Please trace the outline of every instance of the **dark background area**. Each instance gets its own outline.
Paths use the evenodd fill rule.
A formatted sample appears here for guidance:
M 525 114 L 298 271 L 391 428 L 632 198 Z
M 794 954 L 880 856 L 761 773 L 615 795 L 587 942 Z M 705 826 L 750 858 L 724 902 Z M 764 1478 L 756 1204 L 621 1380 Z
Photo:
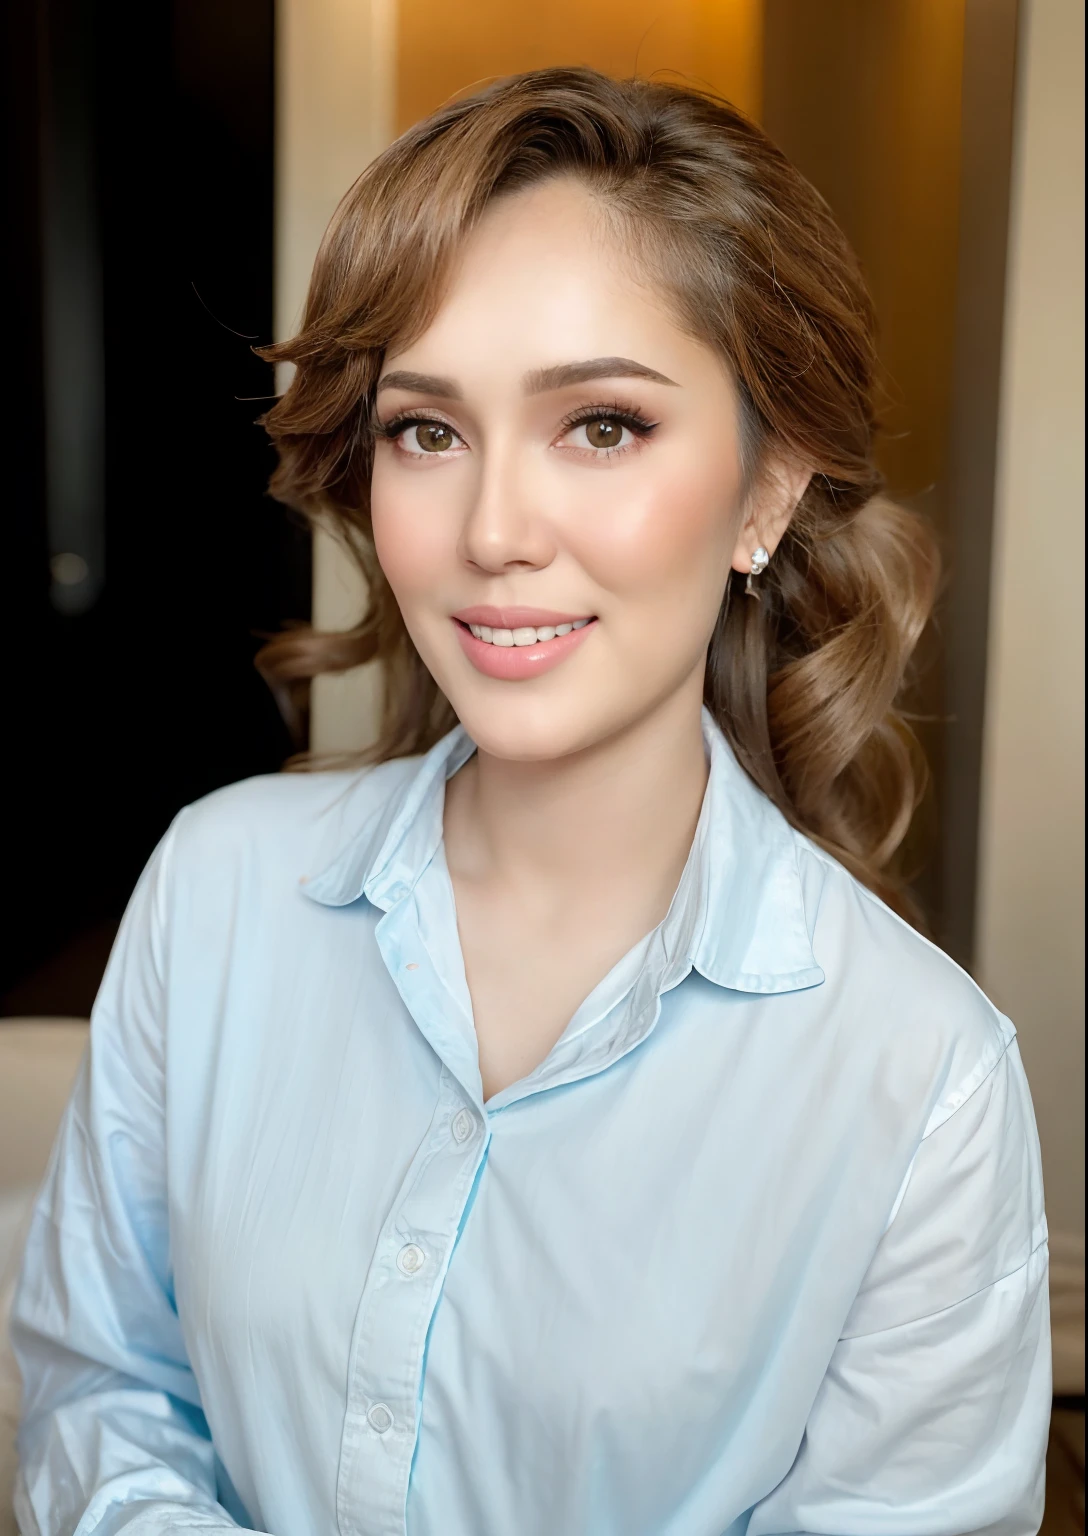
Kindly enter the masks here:
M 309 538 L 265 493 L 272 456 L 256 420 L 272 391 L 272 372 L 250 349 L 272 338 L 273 0 L 146 0 L 140 5 L 101 6 L 86 0 L 13 0 L 5 14 L 3 98 L 8 316 L 7 498 L 2 536 L 3 606 L 9 639 L 4 859 L 12 889 L 0 962 L 0 1014 L 87 1014 L 119 916 L 144 862 L 180 806 L 224 783 L 279 768 L 294 745 L 252 660 L 262 634 L 310 614 Z M 83 489 L 80 505 L 57 503 L 74 465 Z M 80 417 L 80 397 L 92 401 L 88 420 Z

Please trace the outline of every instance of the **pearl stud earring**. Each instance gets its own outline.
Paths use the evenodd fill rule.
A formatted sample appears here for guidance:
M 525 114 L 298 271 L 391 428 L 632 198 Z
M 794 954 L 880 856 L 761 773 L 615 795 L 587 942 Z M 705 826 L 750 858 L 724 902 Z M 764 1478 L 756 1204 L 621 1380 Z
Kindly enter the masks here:
M 751 559 L 750 572 L 746 581 L 745 591 L 747 595 L 759 599 L 759 594 L 753 585 L 753 578 L 758 578 L 766 569 L 770 562 L 770 556 L 768 552 L 763 546 L 759 546 L 752 554 Z

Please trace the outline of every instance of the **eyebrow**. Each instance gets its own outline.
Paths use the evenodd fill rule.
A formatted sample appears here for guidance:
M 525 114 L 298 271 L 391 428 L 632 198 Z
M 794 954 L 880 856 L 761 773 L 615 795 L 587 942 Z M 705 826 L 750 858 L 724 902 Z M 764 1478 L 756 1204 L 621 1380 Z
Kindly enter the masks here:
M 676 387 L 675 382 L 656 370 L 635 360 L 621 357 L 599 357 L 534 370 L 523 378 L 523 387 L 526 394 L 535 395 L 594 380 L 606 378 L 633 377 Z M 408 371 L 392 371 L 378 381 L 377 390 L 394 389 L 446 399 L 458 400 L 463 398 L 462 390 L 452 379 Z
M 407 371 L 394 371 L 382 376 L 377 385 L 377 392 L 387 389 L 398 389 L 411 393 L 423 394 L 450 399 L 462 399 L 462 391 L 451 379 Z
M 675 382 L 656 370 L 633 359 L 612 356 L 589 359 L 535 370 L 526 376 L 523 382 L 526 394 L 539 394 L 584 382 L 603 378 L 634 377 L 676 387 Z

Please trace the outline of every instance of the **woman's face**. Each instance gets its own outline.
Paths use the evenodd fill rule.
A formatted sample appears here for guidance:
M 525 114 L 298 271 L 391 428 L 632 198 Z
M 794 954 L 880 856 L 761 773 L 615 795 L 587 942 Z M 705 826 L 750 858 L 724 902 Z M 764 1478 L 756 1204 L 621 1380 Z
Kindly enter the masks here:
M 589 748 L 645 718 L 685 691 L 698 709 L 706 653 L 731 564 L 744 571 L 767 529 L 745 524 L 736 394 L 726 370 L 709 348 L 682 334 L 659 299 L 636 281 L 624 252 L 609 236 L 588 194 L 574 182 L 558 181 L 495 202 L 467 244 L 445 301 L 426 333 L 385 359 L 375 404 L 379 431 L 371 494 L 377 554 L 417 649 L 473 740 L 487 754 L 512 760 L 545 760 Z

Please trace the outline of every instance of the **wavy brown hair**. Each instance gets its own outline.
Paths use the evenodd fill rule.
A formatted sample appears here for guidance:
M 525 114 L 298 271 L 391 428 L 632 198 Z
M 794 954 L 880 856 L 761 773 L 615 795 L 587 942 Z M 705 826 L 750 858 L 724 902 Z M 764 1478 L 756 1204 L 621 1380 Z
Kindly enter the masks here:
M 357 627 L 335 635 L 297 627 L 272 639 L 257 662 L 276 687 L 379 659 L 384 665 L 384 709 L 379 739 L 358 761 L 378 761 L 424 751 L 454 722 L 453 712 L 414 649 L 375 556 L 369 509 L 373 394 L 386 350 L 423 332 L 442 300 L 457 251 L 493 198 L 559 176 L 575 177 L 595 195 L 644 275 L 666 296 L 685 331 L 714 347 L 733 373 L 741 404 L 741 436 L 750 483 L 774 456 L 811 467 L 812 478 L 753 602 L 740 596 L 744 577 L 730 576 L 708 654 L 704 698 L 748 774 L 790 821 L 900 911 L 910 906 L 888 864 L 907 830 L 921 788 L 920 754 L 897 704 L 909 660 L 932 606 L 938 567 L 933 539 L 918 518 L 883 499 L 874 456 L 876 371 L 873 309 L 856 258 L 820 196 L 753 123 L 726 102 L 692 89 L 641 80 L 615 81 L 588 70 L 548 69 L 514 77 L 447 106 L 406 133 L 366 169 L 338 208 L 318 254 L 300 332 L 262 355 L 295 365 L 294 380 L 264 422 L 280 454 L 272 494 L 334 531 L 367 579 L 370 605 Z

